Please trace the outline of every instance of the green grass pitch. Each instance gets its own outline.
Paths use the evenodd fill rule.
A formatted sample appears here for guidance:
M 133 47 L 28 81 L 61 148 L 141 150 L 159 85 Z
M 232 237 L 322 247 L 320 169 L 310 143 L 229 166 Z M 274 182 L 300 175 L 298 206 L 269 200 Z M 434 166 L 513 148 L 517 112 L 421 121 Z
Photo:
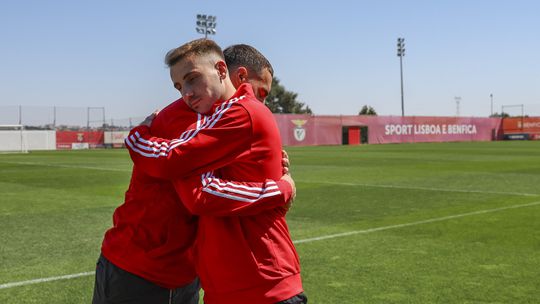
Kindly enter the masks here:
M 443 143 L 317 147 L 289 147 L 293 176 L 297 183 L 298 197 L 287 217 L 301 260 L 304 286 L 311 303 L 540 303 L 540 142 L 523 142 Z M 88 274 L 73 278 L 15 286 L 11 283 L 90 272 L 94 270 L 104 232 L 110 226 L 113 210 L 121 203 L 130 178 L 131 162 L 125 150 L 31 152 L 27 154 L 0 154 L 0 303 L 90 303 L 94 277 Z

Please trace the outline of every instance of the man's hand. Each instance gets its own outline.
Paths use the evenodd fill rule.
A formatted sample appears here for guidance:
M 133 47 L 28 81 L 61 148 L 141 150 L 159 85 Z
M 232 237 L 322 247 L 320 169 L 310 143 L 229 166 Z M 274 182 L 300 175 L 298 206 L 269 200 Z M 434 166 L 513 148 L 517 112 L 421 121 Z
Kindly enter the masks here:
M 144 125 L 148 127 L 152 127 L 151 126 L 153 120 L 157 115 L 160 111 L 161 110 L 155 110 L 154 112 L 145 118 L 145 120 L 139 125 Z
M 290 164 L 289 158 L 287 152 L 284 150 L 282 150 L 282 166 L 283 168 L 282 173 L 285 174 L 289 174 L 289 170 Z
M 289 200 L 283 208 L 287 211 L 291 208 L 296 196 L 296 190 L 295 183 L 291 176 L 288 174 L 284 174 L 281 178 L 281 180 L 285 180 L 286 181 L 291 185 L 293 192 L 290 199 Z

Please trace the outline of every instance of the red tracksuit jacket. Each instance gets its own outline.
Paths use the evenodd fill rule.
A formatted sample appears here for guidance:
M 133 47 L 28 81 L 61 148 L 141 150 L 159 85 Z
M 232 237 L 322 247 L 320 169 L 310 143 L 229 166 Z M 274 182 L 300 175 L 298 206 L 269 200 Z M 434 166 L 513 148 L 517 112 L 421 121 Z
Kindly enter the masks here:
M 113 217 L 113 227 L 106 232 L 102 246 L 102 254 L 115 265 L 131 273 L 135 274 L 163 287 L 173 289 L 191 282 L 196 276 L 192 252 L 192 246 L 196 236 L 197 218 L 190 213 L 180 201 L 171 181 L 149 176 L 141 171 L 138 166 L 134 166 L 129 187 L 125 195 L 125 202 L 115 210 Z M 249 192 L 255 202 L 239 202 L 235 200 L 222 199 L 219 204 L 208 204 L 198 210 L 202 214 L 242 215 L 246 212 L 258 212 L 257 209 L 273 208 L 284 205 L 290 196 L 290 186 L 282 181 L 274 182 L 269 180 L 268 183 L 237 183 L 250 188 Z M 162 110 L 152 122 L 151 133 L 166 138 L 177 138 L 188 126 L 197 121 L 198 115 L 189 109 L 181 99 L 174 102 Z M 278 195 L 266 196 L 257 189 L 278 188 L 286 189 Z M 216 169 L 208 165 L 205 169 Z
M 197 269 L 205 294 L 204 302 L 209 304 L 248 303 L 274 303 L 291 297 L 302 292 L 298 255 L 290 238 L 283 208 L 278 208 L 260 212 L 246 211 L 245 216 L 215 216 L 202 214 L 200 210 L 213 205 L 223 198 L 250 203 L 251 195 L 243 193 L 241 185 L 221 180 L 247 180 L 266 183 L 267 187 L 260 191 L 261 197 L 272 196 L 274 185 L 267 178 L 278 180 L 281 176 L 281 142 L 277 126 L 271 112 L 254 97 L 250 86 L 244 83 L 229 101 L 215 103 L 212 116 L 200 116 L 196 123 L 177 140 L 167 140 L 151 136 L 148 129 L 139 128 L 126 140 L 134 163 L 151 176 L 174 179 L 191 173 L 194 177 L 173 181 L 183 202 L 191 211 L 200 215 L 196 246 L 196 258 Z M 204 163 L 216 164 L 221 169 L 202 174 Z M 287 191 L 278 186 L 279 192 Z

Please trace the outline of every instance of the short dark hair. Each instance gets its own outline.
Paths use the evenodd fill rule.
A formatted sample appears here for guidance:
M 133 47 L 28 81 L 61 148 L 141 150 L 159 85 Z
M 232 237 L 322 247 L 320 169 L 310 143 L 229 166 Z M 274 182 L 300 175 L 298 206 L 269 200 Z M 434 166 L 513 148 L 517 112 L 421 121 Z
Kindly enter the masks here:
M 268 59 L 252 46 L 244 44 L 238 44 L 227 47 L 223 52 L 224 56 L 227 66 L 231 69 L 237 68 L 241 66 L 246 67 L 249 71 L 259 75 L 262 73 L 265 68 L 269 70 L 270 73 L 273 77 L 274 73 L 273 68 Z
M 173 66 L 178 62 L 183 59 L 193 55 L 197 55 L 198 56 L 212 53 L 218 55 L 221 59 L 225 60 L 222 50 L 217 43 L 209 39 L 202 38 L 200 39 L 194 40 L 184 44 L 181 46 L 173 49 L 168 52 L 165 57 L 165 62 L 169 68 Z

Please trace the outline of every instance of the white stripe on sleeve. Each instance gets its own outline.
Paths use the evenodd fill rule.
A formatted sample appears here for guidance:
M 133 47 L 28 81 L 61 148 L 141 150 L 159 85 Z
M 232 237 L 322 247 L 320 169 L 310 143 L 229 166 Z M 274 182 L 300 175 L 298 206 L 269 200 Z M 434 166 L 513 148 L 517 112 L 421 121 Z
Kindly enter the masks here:
M 135 152 L 145 157 L 153 158 L 166 157 L 177 147 L 191 140 L 203 129 L 210 129 L 214 127 L 216 123 L 220 120 L 226 111 L 231 108 L 233 104 L 245 98 L 245 95 L 233 98 L 217 107 L 212 115 L 210 117 L 199 114 L 197 116 L 196 128 L 184 131 L 178 139 L 173 139 L 168 143 L 143 139 L 138 132 L 133 133 L 136 135 L 129 140 L 126 138 L 125 143 Z
M 214 195 L 234 200 L 246 202 L 255 202 L 263 198 L 282 194 L 275 181 L 269 181 L 265 187 L 252 187 L 230 181 L 225 182 L 220 179 L 213 176 L 212 171 L 201 176 L 203 187 L 203 191 Z

